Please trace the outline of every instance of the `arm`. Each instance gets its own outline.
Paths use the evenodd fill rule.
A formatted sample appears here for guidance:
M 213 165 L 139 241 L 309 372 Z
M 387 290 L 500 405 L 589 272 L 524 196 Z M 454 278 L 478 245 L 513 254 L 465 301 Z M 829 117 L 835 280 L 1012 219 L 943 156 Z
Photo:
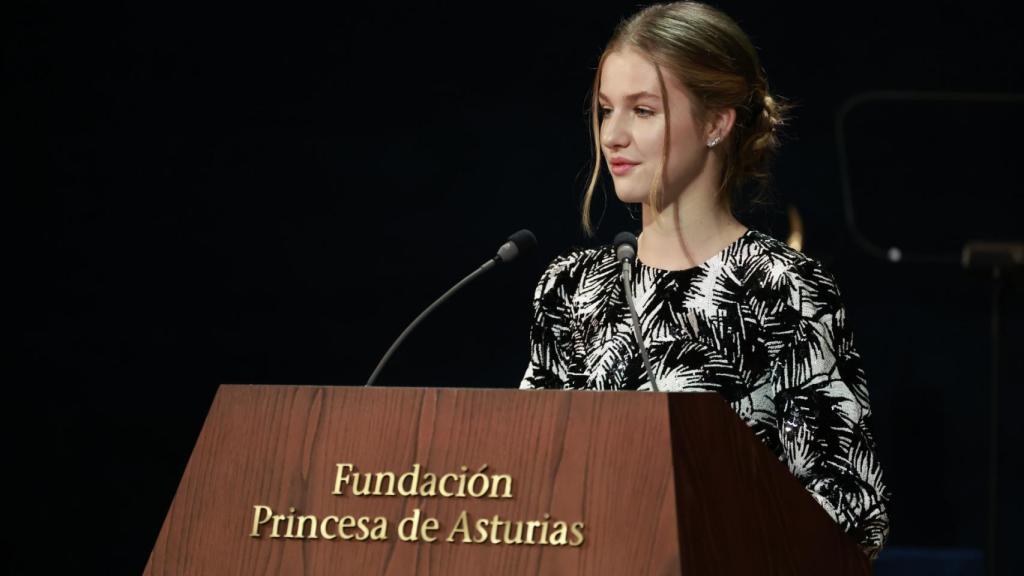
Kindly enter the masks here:
M 530 361 L 520 385 L 520 389 L 553 388 L 564 388 L 568 382 L 568 369 L 571 347 L 572 295 L 575 291 L 575 285 L 571 278 L 572 256 L 560 256 L 551 263 L 542 275 L 535 290 L 533 301 L 533 319 L 530 331 Z
M 861 360 L 853 345 L 852 332 L 847 324 L 839 290 L 834 278 L 815 261 L 808 261 L 794 269 L 792 305 L 799 310 L 797 323 L 787 346 L 781 350 L 769 369 L 775 393 L 776 423 L 784 458 L 790 469 L 832 517 L 874 557 L 883 544 L 888 534 L 887 494 L 869 426 L 870 404 Z

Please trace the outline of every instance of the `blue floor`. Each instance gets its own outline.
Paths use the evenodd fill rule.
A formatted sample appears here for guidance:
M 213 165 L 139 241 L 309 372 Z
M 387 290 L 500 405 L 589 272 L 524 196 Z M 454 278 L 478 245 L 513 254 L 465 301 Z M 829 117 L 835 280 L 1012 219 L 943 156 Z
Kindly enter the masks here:
M 874 564 L 874 576 L 984 576 L 984 555 L 982 550 L 961 548 L 929 548 L 885 547 Z

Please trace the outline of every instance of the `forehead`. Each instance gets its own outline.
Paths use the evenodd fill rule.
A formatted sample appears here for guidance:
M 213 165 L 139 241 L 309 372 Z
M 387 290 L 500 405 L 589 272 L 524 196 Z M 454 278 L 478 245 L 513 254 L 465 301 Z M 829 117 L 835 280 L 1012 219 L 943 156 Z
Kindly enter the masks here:
M 662 92 L 656 67 L 647 57 L 631 49 L 627 49 L 608 53 L 602 65 L 599 87 L 599 95 L 608 98 L 615 99 L 624 98 L 642 93 L 646 93 L 659 100 Z M 674 80 L 667 71 L 661 70 L 670 98 L 676 89 Z

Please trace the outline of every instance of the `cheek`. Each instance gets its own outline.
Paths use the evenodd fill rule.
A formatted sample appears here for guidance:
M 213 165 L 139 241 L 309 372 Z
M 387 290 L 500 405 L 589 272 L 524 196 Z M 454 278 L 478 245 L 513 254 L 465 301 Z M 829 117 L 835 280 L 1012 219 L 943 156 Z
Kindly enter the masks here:
M 663 121 L 648 121 L 639 126 L 635 133 L 635 139 L 638 147 L 647 158 L 652 159 L 660 158 L 664 145 L 664 140 L 665 130 Z
M 677 119 L 673 124 L 672 129 L 672 138 L 673 148 L 678 148 L 686 150 L 692 150 L 700 138 L 695 121 L 688 117 Z
M 703 160 L 703 145 L 692 121 L 684 121 L 673 126 L 670 145 L 671 149 L 668 157 L 667 172 L 677 177 L 684 177 L 700 167 Z

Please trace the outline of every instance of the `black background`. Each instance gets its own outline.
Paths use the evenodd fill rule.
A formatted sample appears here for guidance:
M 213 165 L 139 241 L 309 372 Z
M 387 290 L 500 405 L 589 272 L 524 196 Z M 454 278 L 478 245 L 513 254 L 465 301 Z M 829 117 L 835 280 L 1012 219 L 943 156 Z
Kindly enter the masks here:
M 7 573 L 62 572 L 140 573 L 219 383 L 361 384 L 402 327 L 446 288 L 488 258 L 510 232 L 528 226 L 541 240 L 540 253 L 468 287 L 417 330 L 382 375 L 380 385 L 515 387 L 526 366 L 531 292 L 546 262 L 570 245 L 604 241 L 637 224 L 610 193 L 596 240 L 586 240 L 579 228 L 579 203 L 590 153 L 585 106 L 597 59 L 616 21 L 636 10 L 634 3 L 450 4 L 281 6 L 16 2 L 5 4 L 3 70 L 7 243 L 7 314 L 16 328 L 3 409 L 7 445 L 4 540 Z M 759 48 L 774 91 L 798 105 L 776 171 L 777 210 L 748 217 L 747 223 L 785 239 L 784 207 L 796 205 L 806 225 L 805 250 L 836 272 L 871 386 L 877 441 L 893 494 L 891 546 L 984 547 L 990 346 L 991 284 L 986 275 L 947 264 L 887 263 L 865 255 L 844 227 L 835 121 L 844 100 L 870 90 L 1021 93 L 1023 40 L 1009 11 L 994 3 L 796 4 L 722 2 Z M 1020 240 L 1020 104 L 876 104 L 862 106 L 848 116 L 849 175 L 865 236 L 922 253 L 956 253 L 967 239 Z M 1022 293 L 1019 273 L 1009 275 L 1002 291 L 1001 573 L 1019 571 L 1019 473 Z

